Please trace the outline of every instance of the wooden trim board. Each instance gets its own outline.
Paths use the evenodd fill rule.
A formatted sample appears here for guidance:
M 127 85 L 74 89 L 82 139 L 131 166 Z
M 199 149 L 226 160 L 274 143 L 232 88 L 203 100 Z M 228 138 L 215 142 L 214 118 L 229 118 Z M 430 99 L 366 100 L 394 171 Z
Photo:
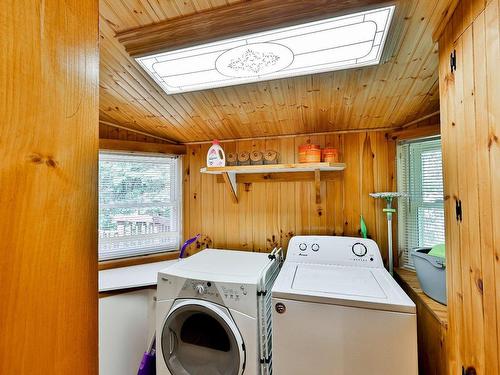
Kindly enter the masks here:
M 159 153 L 177 155 L 184 155 L 186 152 L 186 145 L 172 144 L 153 143 L 136 141 L 131 141 L 112 139 L 99 139 L 99 149 L 104 150 L 123 151 L 136 152 Z
M 113 122 L 103 120 L 99 120 L 99 124 L 101 128 L 101 124 L 105 126 L 125 130 L 125 131 L 134 133 L 142 135 L 146 137 L 150 137 L 161 141 L 173 144 L 177 144 L 178 143 L 174 141 L 166 138 L 151 134 L 150 133 L 131 128 L 120 124 L 117 124 Z M 102 138 L 111 139 L 115 139 L 113 138 L 108 138 L 104 137 Z
M 230 37 L 240 36 L 250 33 L 273 29 L 326 18 L 335 15 L 340 15 L 387 5 L 388 1 L 372 0 L 338 0 L 334 1 L 324 0 L 290 0 L 286 1 L 266 0 L 257 0 L 255 1 L 247 1 L 183 17 L 128 30 L 118 33 L 117 37 L 131 56 L 135 57 L 193 46 Z
M 426 137 L 435 136 L 440 134 L 440 124 L 431 124 L 433 125 L 418 126 L 406 128 L 387 133 L 392 140 L 405 140 L 421 138 Z
M 124 267 L 133 266 L 170 260 L 179 259 L 179 251 L 171 251 L 169 252 L 164 252 L 160 253 L 141 256 L 132 257 L 103 261 L 99 262 L 98 267 L 98 271 L 104 270 Z

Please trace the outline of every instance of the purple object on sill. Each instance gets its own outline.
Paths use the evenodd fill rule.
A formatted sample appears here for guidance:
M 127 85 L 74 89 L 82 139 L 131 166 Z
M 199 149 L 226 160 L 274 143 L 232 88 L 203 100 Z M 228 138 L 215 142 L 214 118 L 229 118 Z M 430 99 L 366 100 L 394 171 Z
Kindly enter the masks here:
M 197 234 L 197 235 L 189 239 L 182 245 L 181 250 L 179 255 L 179 259 L 182 259 L 184 256 L 186 248 L 192 243 L 197 240 L 200 236 L 200 234 Z

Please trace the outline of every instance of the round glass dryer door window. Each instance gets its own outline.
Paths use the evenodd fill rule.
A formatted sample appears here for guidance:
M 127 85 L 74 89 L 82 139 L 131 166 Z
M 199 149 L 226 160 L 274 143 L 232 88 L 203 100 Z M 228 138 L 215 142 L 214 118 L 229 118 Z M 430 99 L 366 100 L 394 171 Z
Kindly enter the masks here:
M 215 304 L 200 300 L 188 300 L 175 303 L 165 321 L 161 335 L 161 345 L 164 361 L 170 372 L 175 375 L 240 375 L 244 367 L 245 355 L 243 348 L 243 340 L 227 309 Z

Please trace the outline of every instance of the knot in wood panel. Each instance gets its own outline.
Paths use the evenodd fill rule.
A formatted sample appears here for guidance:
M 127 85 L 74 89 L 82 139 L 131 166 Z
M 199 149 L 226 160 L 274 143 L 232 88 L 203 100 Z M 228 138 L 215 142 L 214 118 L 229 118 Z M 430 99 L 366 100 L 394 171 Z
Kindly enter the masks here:
M 28 156 L 28 157 L 29 162 L 36 164 L 44 164 L 52 168 L 56 168 L 58 164 L 53 158 L 52 156 L 44 156 L 38 153 L 33 153 Z
M 34 154 L 30 154 L 28 157 L 30 162 L 32 162 L 36 164 L 40 164 L 43 163 L 43 157 L 40 155 L 36 153 Z
M 476 281 L 476 283 L 477 287 L 481 294 L 483 294 L 483 280 L 480 278 L 479 277 Z

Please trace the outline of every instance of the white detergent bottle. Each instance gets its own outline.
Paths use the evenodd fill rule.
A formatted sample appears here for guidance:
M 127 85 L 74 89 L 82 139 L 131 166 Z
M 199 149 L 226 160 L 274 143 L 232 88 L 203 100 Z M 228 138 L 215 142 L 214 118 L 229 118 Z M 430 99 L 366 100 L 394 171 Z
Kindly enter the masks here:
M 212 145 L 209 149 L 207 155 L 207 167 L 224 167 L 226 163 L 226 160 L 224 152 L 221 146 L 220 145 L 218 140 L 214 139 L 212 143 Z

